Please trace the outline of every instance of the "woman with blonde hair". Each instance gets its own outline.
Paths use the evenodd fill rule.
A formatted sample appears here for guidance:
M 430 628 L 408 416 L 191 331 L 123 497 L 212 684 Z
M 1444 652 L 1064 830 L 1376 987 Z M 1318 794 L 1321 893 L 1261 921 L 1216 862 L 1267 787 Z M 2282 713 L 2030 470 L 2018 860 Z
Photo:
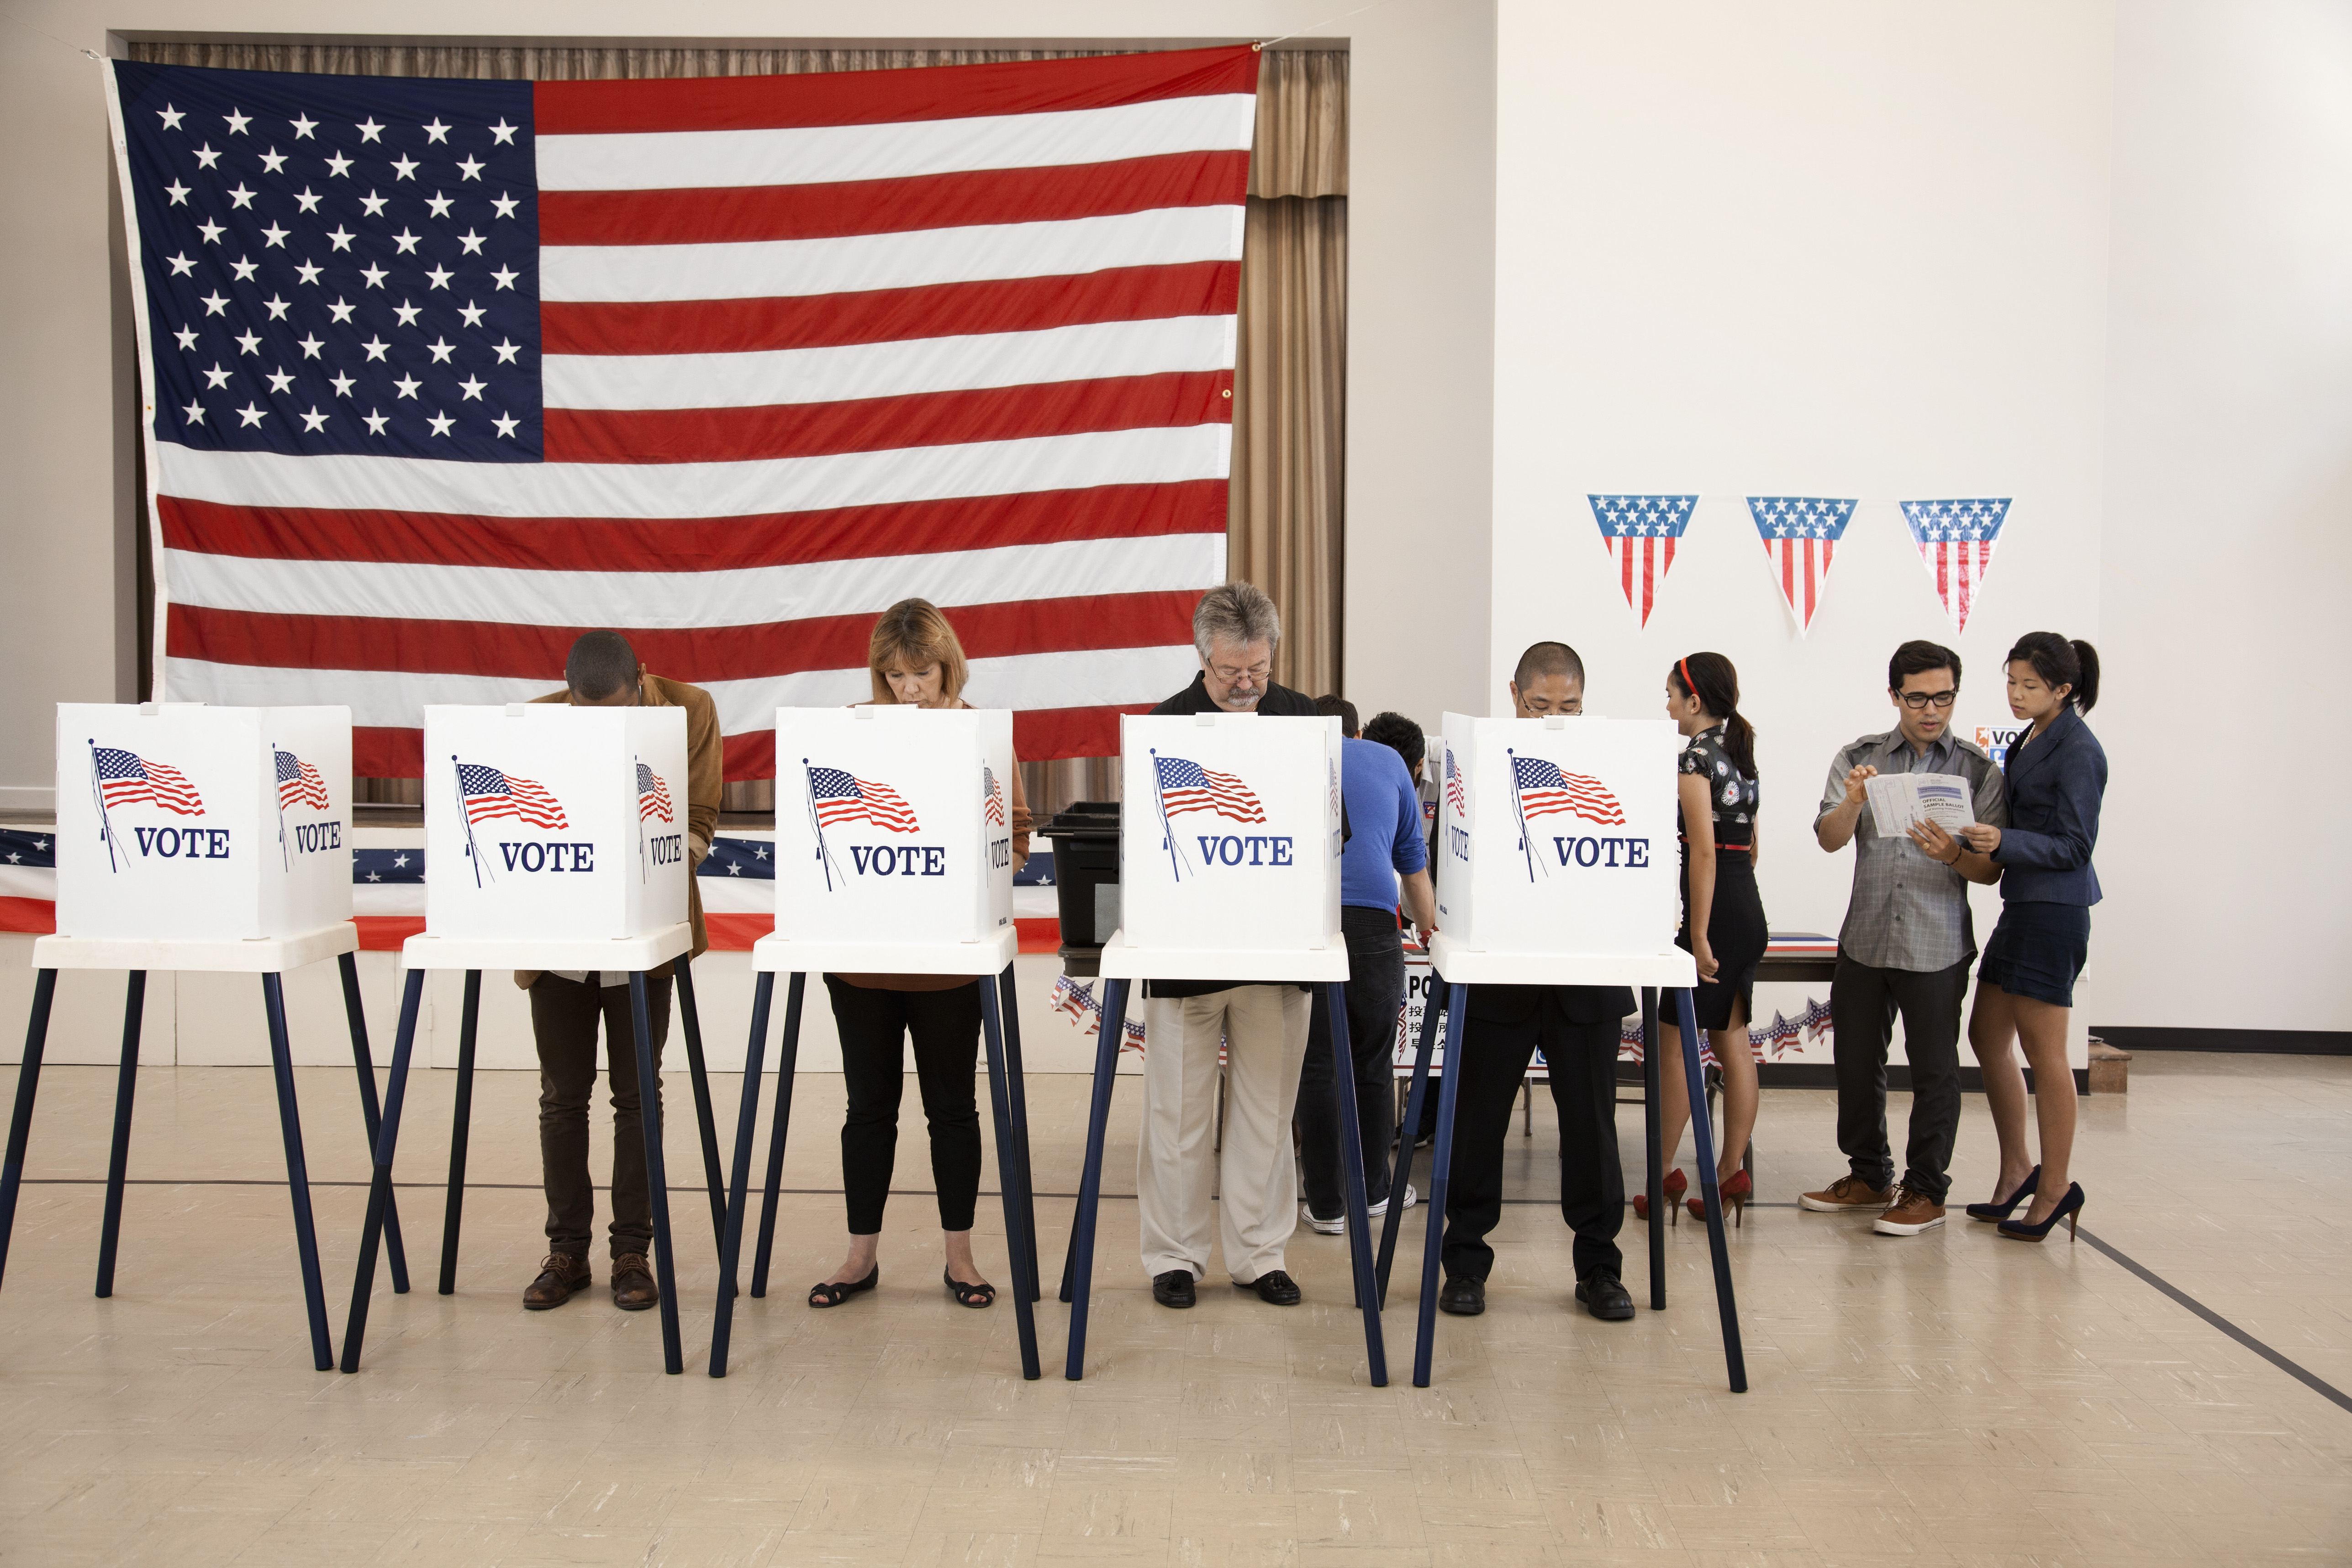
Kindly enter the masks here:
M 995 1288 L 981 1279 L 970 1242 L 983 1159 L 974 1081 L 982 1017 L 979 985 L 994 982 L 957 975 L 826 974 L 825 981 L 840 1038 L 849 1105 L 841 1137 L 849 1237 L 849 1248 L 842 1266 L 809 1291 L 812 1308 L 834 1308 L 878 1283 L 878 1241 L 894 1165 L 904 1079 L 904 1043 L 909 1037 L 930 1141 L 931 1165 L 945 1246 L 945 1285 L 957 1302 L 971 1309 L 990 1306 Z M 956 635 L 938 608 L 923 599 L 907 599 L 882 614 L 868 643 L 874 703 L 961 709 L 969 665 Z M 1010 782 L 1013 865 L 1025 859 L 1032 824 L 1016 760 Z

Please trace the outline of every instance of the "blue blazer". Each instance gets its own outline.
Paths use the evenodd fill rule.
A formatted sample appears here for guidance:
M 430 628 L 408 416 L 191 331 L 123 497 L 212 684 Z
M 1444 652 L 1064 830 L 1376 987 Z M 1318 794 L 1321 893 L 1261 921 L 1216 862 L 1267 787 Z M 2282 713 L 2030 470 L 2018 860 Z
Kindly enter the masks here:
M 2053 903 L 2085 907 L 2099 902 L 2103 894 L 2092 863 L 2108 767 L 2103 748 L 2077 712 L 2069 706 L 2041 736 L 2021 748 L 2013 743 L 2007 753 L 2005 772 L 2011 821 L 1992 858 L 2004 868 L 2002 892 L 2005 901 Z

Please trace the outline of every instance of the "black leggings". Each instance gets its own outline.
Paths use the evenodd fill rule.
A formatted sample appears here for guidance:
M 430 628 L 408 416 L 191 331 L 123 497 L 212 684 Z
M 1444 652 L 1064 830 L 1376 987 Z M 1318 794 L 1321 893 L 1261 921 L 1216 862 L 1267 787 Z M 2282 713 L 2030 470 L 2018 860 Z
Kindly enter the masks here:
M 840 1039 L 847 1094 L 847 1111 L 841 1140 L 849 1233 L 862 1237 L 880 1232 L 894 1167 L 904 1075 L 903 1040 L 911 1033 L 919 1085 L 929 1131 L 932 1170 L 942 1230 L 958 1233 L 972 1228 L 982 1157 L 974 1082 L 982 1013 L 977 982 L 939 992 L 868 989 L 825 976 Z

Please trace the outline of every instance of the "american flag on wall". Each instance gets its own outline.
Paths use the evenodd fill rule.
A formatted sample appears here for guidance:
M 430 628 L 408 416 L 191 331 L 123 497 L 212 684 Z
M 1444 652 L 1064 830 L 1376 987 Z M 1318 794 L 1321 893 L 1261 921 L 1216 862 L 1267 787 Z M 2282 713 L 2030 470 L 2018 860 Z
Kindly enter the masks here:
M 1695 495 L 1594 495 L 1587 497 L 1629 604 L 1645 627 L 1698 497 Z
M 999 65 L 755 78 L 527 83 L 233 72 L 114 62 L 113 113 L 146 366 L 149 469 L 165 621 L 160 685 L 171 700 L 351 705 L 358 773 L 417 776 L 425 703 L 520 700 L 549 689 L 580 630 L 618 627 L 654 669 L 709 689 L 719 706 L 730 779 L 772 774 L 773 710 L 858 700 L 873 616 L 908 595 L 941 605 L 971 658 L 973 699 L 1014 709 L 1020 752 L 1031 759 L 1115 752 L 1118 713 L 1141 710 L 1189 677 L 1197 595 L 1223 579 L 1236 303 L 1258 55 L 1246 47 Z
M 1958 631 L 1962 632 L 1989 569 L 2011 501 L 2010 498 L 1904 501 L 1900 503 L 1908 528 L 1935 584 L 1940 600 Z
M 1787 497 L 1748 497 L 1747 503 L 1764 546 L 1774 580 L 1802 636 L 1816 613 L 1834 552 L 1857 502 L 1853 500 Z

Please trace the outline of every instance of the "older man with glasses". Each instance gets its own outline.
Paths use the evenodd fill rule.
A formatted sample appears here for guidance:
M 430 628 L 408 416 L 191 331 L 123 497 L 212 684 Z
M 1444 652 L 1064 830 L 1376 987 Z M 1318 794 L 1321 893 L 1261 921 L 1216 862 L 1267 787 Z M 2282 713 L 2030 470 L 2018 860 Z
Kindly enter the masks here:
M 1147 981 L 1144 1110 L 1137 1156 L 1142 1260 L 1160 1305 L 1189 1309 L 1208 1264 L 1214 1181 L 1225 1266 L 1235 1284 L 1278 1306 L 1296 1305 L 1302 1294 L 1284 1268 L 1286 1245 L 1297 1224 L 1297 1183 L 1290 1131 L 1311 1016 L 1308 989 L 1304 985 L 1202 981 Z M 1194 633 L 1201 670 L 1188 688 L 1151 710 L 1156 714 L 1239 713 L 1316 717 L 1314 700 L 1271 680 L 1272 660 L 1281 635 L 1279 614 L 1270 598 L 1255 585 L 1237 582 L 1209 591 L 1195 608 Z M 1227 1047 L 1228 1094 L 1222 1152 L 1214 1148 L 1213 1125 L 1220 1042 Z
M 1876 775 L 1916 773 L 1955 775 L 1969 782 L 1977 822 L 2007 826 L 2004 775 L 1984 750 L 1952 732 L 1950 722 L 1960 683 L 1961 658 L 1943 646 L 1914 639 L 1897 648 L 1889 665 L 1889 697 L 1898 726 L 1846 745 L 1832 761 L 1815 826 L 1817 841 L 1829 853 L 1854 843 L 1856 855 L 1849 909 L 1841 931 L 1832 1004 L 1840 1147 L 1850 1162 L 1850 1172 L 1825 1189 L 1801 1194 L 1802 1207 L 1822 1213 L 1878 1208 L 1875 1233 L 1908 1237 L 1942 1225 L 1961 1100 L 1958 1052 L 1961 1009 L 1976 950 L 1968 890 L 1969 881 L 1995 882 L 2000 868 L 1934 828 L 1888 836 L 1877 830 L 1867 798 L 1867 781 Z M 1886 1058 L 1896 1011 L 1903 1018 L 1913 1098 L 1905 1173 L 1897 1185 L 1885 1122 Z

